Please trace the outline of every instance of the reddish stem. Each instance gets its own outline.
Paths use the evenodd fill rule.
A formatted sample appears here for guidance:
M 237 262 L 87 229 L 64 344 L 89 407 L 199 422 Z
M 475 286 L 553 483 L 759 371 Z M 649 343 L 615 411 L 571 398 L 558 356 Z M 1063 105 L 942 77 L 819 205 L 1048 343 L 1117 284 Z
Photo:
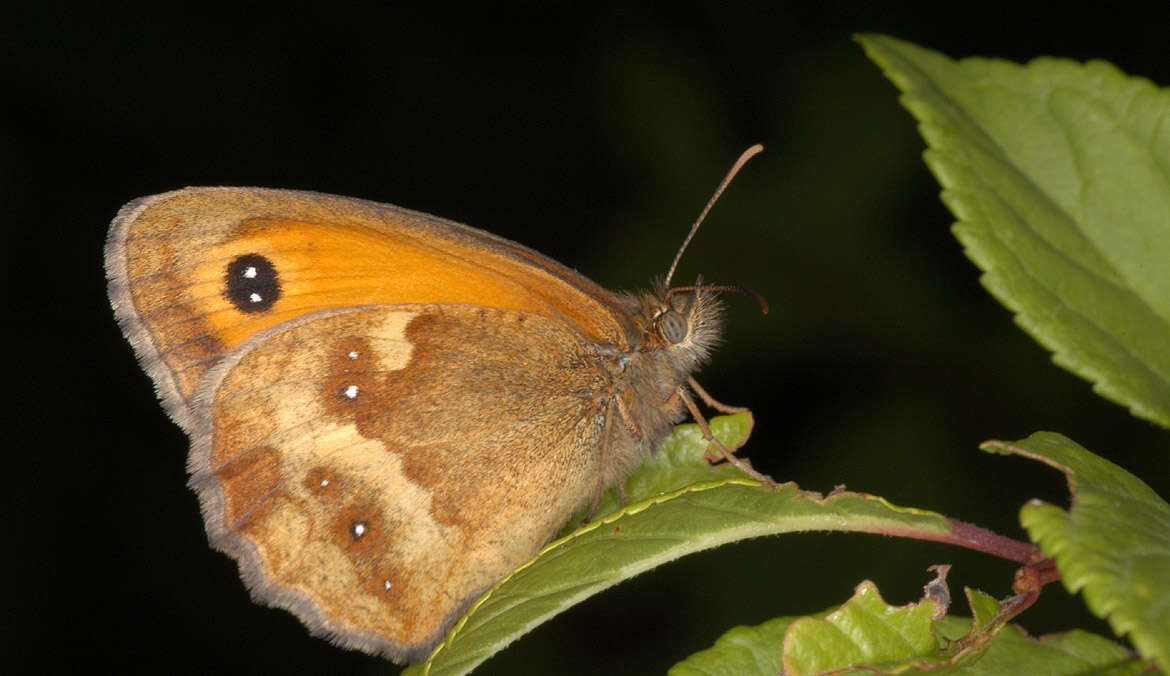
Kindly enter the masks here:
M 954 543 L 979 551 L 1024 564 L 1031 564 L 1045 559 L 1038 547 L 1030 543 L 1015 540 L 998 534 L 970 523 L 948 518 L 948 522 L 955 537 Z

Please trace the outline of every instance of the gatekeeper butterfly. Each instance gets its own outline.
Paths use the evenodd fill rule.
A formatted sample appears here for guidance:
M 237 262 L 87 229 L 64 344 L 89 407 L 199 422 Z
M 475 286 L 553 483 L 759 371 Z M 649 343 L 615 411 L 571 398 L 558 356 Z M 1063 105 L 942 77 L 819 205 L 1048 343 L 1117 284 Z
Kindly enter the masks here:
M 291 610 L 311 631 L 344 646 L 406 662 L 425 656 L 475 597 L 539 550 L 571 516 L 621 480 L 688 411 L 703 424 L 687 388 L 723 411 L 690 377 L 720 338 L 721 310 L 716 293 L 733 287 L 701 284 L 669 287 L 677 256 L 665 280 L 647 292 L 619 295 L 529 248 L 467 226 L 389 205 L 316 193 L 266 189 L 210 187 L 185 189 L 134 200 L 122 208 L 112 223 L 105 254 L 109 293 L 118 320 L 170 416 L 190 436 L 189 484 L 198 494 L 210 543 L 236 559 L 243 579 L 258 602 Z M 721 447 L 723 456 L 757 476 L 747 463 Z M 762 148 L 755 146 L 742 156 L 715 196 L 744 161 Z

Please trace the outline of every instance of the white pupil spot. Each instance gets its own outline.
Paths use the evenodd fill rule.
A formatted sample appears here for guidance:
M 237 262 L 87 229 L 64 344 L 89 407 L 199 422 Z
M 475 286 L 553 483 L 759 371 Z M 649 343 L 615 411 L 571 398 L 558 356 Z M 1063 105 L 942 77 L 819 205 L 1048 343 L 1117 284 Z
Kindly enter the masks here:
M 385 580 L 387 581 L 384 581 L 384 589 L 387 591 L 391 590 L 392 584 L 389 580 Z
M 348 358 L 352 360 L 356 360 L 359 356 L 357 351 L 352 351 L 348 353 Z
M 358 387 L 355 385 L 351 385 L 345 389 L 345 394 L 347 397 L 352 399 L 356 397 L 358 392 Z
M 249 300 L 254 303 L 258 303 L 261 302 L 262 298 L 259 293 L 252 292 L 249 297 Z
M 247 279 L 252 279 L 258 277 L 258 272 L 255 266 L 250 266 L 245 269 L 243 273 L 243 277 Z
M 328 478 L 323 480 L 322 481 L 321 480 L 320 487 L 324 487 L 328 486 L 329 482 Z
M 365 534 L 366 530 L 366 526 L 361 523 L 357 523 L 353 525 L 352 529 L 355 536 L 360 538 Z

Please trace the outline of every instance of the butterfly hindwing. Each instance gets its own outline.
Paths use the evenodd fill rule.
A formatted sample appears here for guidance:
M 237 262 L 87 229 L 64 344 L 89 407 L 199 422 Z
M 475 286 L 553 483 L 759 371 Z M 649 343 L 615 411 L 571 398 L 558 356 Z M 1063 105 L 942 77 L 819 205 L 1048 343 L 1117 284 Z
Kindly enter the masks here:
M 199 493 L 212 543 L 237 557 L 256 598 L 292 610 L 313 629 L 349 645 L 403 659 L 430 649 L 468 601 L 538 550 L 597 484 L 606 403 L 589 394 L 606 391 L 611 376 L 574 333 L 539 315 L 466 306 L 405 305 L 322 312 L 276 326 L 242 345 L 208 375 L 209 398 L 198 407 L 200 435 L 191 455 L 192 484 Z M 593 358 L 596 368 L 581 365 Z

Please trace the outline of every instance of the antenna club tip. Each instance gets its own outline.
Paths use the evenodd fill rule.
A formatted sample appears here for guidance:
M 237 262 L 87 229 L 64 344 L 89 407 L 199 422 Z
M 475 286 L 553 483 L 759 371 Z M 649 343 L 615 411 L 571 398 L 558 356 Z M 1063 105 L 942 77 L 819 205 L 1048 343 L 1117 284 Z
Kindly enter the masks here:
M 756 300 L 760 307 L 763 314 L 765 315 L 769 314 L 770 307 L 766 299 L 759 293 L 743 285 L 738 285 L 738 290 Z

